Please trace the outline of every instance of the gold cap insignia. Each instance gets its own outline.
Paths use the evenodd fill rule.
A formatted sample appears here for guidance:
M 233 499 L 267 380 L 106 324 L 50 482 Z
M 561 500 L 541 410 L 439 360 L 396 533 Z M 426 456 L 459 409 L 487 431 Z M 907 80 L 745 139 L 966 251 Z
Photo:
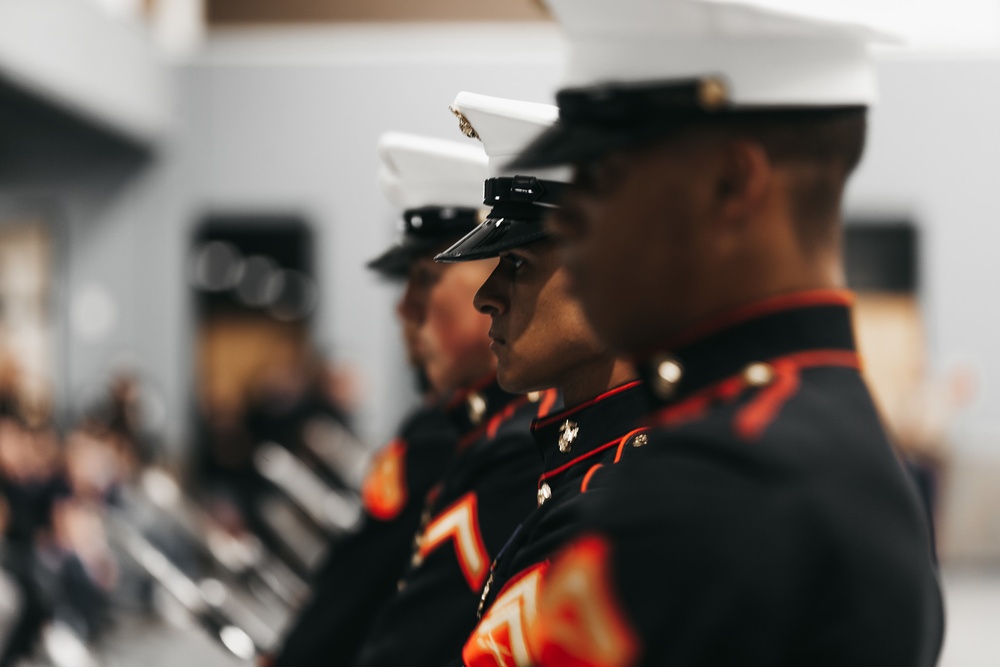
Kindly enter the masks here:
M 458 118 L 460 131 L 466 136 L 473 139 L 481 139 L 471 123 L 463 113 L 453 106 L 449 106 L 449 110 Z
M 702 109 L 708 111 L 716 111 L 728 103 L 729 99 L 728 87 L 723 79 L 714 77 L 702 79 L 699 83 L 698 92 L 698 102 Z

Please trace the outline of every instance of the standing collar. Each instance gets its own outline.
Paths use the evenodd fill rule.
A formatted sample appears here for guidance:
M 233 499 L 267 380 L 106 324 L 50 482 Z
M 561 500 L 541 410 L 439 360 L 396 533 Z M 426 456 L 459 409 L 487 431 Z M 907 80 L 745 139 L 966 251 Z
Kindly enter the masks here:
M 506 392 L 498 385 L 496 375 L 492 374 L 473 385 L 456 392 L 446 404 L 446 413 L 457 429 L 461 440 L 473 432 L 485 427 L 493 417 L 520 397 Z
M 637 380 L 619 386 L 579 405 L 536 420 L 532 424 L 532 434 L 540 449 L 544 463 L 543 479 L 552 477 L 612 446 L 617 446 L 621 438 L 634 428 L 649 411 L 649 405 L 641 386 L 642 382 Z
M 654 405 L 673 403 L 725 379 L 742 374 L 749 385 L 766 384 L 770 379 L 770 363 L 783 357 L 814 352 L 854 353 L 856 349 L 851 318 L 852 293 L 836 290 L 819 290 L 792 293 L 756 302 L 698 324 L 664 343 L 637 364 Z

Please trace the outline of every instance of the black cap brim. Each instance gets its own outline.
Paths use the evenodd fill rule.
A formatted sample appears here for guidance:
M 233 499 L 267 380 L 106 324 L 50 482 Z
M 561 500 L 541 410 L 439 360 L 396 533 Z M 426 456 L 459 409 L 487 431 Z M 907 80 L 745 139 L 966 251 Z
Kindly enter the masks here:
M 532 219 L 518 219 L 491 215 L 487 220 L 443 252 L 434 257 L 436 262 L 451 263 L 478 260 L 496 257 L 506 250 L 524 246 L 547 237 L 541 216 L 537 216 Z
M 367 263 L 367 267 L 388 279 L 401 280 L 408 277 L 411 265 L 417 259 L 423 256 L 428 256 L 443 245 L 442 240 L 422 240 L 408 239 L 391 247 L 383 253 Z

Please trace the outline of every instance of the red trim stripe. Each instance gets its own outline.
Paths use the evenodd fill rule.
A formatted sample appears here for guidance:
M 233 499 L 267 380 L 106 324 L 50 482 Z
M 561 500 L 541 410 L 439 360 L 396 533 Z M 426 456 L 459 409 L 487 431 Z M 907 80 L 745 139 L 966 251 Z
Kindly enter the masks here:
M 494 437 L 500 426 L 512 416 L 521 407 L 528 402 L 528 398 L 522 396 L 509 403 L 503 410 L 494 415 L 488 420 L 467 434 L 459 440 L 458 449 L 462 450 L 470 445 L 483 435 Z
M 559 395 L 557 389 L 549 389 L 544 391 L 537 413 L 537 418 L 544 418 L 548 416 L 558 399 Z
M 545 473 L 540 477 L 540 481 L 545 481 L 563 472 L 581 462 L 607 449 L 618 445 L 620 441 L 619 437 L 600 446 L 552 470 Z
M 613 396 L 633 388 L 642 383 L 638 380 L 635 380 L 609 390 L 590 400 L 568 409 L 545 418 L 537 420 L 533 426 L 533 429 L 540 429 L 566 418 L 578 412 L 605 400 Z
M 791 354 L 766 361 L 776 370 L 776 380 L 761 390 L 761 394 L 737 414 L 735 427 L 738 434 L 746 439 L 757 439 L 773 421 L 782 407 L 798 390 L 798 375 L 801 370 L 822 367 L 842 367 L 861 370 L 861 359 L 856 352 L 844 350 L 810 350 Z M 672 426 L 697 419 L 703 416 L 713 402 L 718 401 L 733 400 L 747 388 L 742 371 L 701 390 L 675 405 L 671 405 L 652 416 L 652 423 L 656 426 Z
M 585 476 L 582 482 L 581 487 L 581 493 L 586 492 L 588 489 L 590 482 L 596 471 L 604 466 L 601 462 L 591 467 Z
M 625 447 L 632 437 L 638 434 L 649 430 L 648 427 L 643 427 L 634 430 L 625 435 L 621 440 L 613 462 L 616 463 L 620 462 Z

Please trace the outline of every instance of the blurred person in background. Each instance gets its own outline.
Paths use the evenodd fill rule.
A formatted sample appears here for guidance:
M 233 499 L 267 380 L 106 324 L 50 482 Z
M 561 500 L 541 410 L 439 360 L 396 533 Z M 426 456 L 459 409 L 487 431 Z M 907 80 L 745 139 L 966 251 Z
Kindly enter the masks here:
M 17 586 L 21 602 L 20 616 L 6 644 L 4 660 L 10 661 L 32 654 L 44 624 L 51 619 L 65 622 L 82 640 L 91 641 L 110 625 L 111 593 L 118 582 L 117 563 L 103 526 L 110 505 L 119 502 L 122 486 L 133 479 L 138 465 L 132 438 L 112 423 L 106 410 L 84 417 L 64 441 L 45 415 L 23 406 L 15 374 L 5 373 L 0 428 L 0 482 L 8 517 L 4 522 L 3 566 Z M 21 414 L 30 413 L 35 424 L 29 427 Z
M 357 484 L 352 470 L 340 468 L 339 462 L 324 459 L 313 446 L 331 428 L 342 434 L 357 450 L 360 446 L 350 431 L 350 410 L 341 400 L 352 400 L 349 387 L 333 367 L 311 349 L 305 349 L 290 358 L 268 360 L 250 376 L 239 400 L 202 401 L 200 431 L 202 460 L 201 481 L 206 498 L 204 503 L 215 520 L 232 537 L 242 540 L 254 535 L 302 576 L 309 575 L 308 567 L 298 555 L 294 539 L 269 513 L 276 507 L 289 507 L 298 512 L 297 501 L 289 497 L 288 491 L 264 475 L 257 454 L 263 446 L 276 445 L 288 451 L 327 487 L 353 494 Z M 361 452 L 346 452 L 358 459 Z
M 370 667 L 385 665 L 439 665 L 459 654 L 463 642 L 475 624 L 475 613 L 491 563 L 519 523 L 534 509 L 542 459 L 529 431 L 530 420 L 551 407 L 555 393 L 518 396 L 503 391 L 496 381 L 496 359 L 490 349 L 489 318 L 473 308 L 473 296 L 496 266 L 495 259 L 447 265 L 434 262 L 433 255 L 447 248 L 447 242 L 431 249 L 411 264 L 407 291 L 399 308 L 403 318 L 420 318 L 414 334 L 415 346 L 431 388 L 445 398 L 445 409 L 456 428 L 458 438 L 453 459 L 422 501 L 421 519 L 408 564 L 399 581 L 397 592 L 384 604 L 370 630 L 354 664 Z M 431 172 L 426 142 L 396 134 L 394 150 L 383 142 L 382 158 L 391 175 L 402 175 L 401 180 L 387 179 L 390 192 L 396 184 L 423 183 Z M 452 210 L 436 213 L 401 202 L 407 226 L 417 234 L 432 223 L 432 214 L 451 220 Z M 481 203 L 484 156 L 477 147 L 480 167 L 475 176 Z M 447 145 L 449 154 L 471 147 L 435 142 L 438 146 Z
M 4 509 L 2 556 L 0 564 L 17 590 L 18 604 L 11 614 L 13 625 L 6 628 L 5 646 L 0 655 L 0 666 L 12 665 L 33 651 L 44 624 L 51 616 L 52 601 L 38 577 L 36 547 L 52 529 L 52 513 L 60 499 L 70 494 L 62 475 L 60 451 L 53 451 L 43 443 L 36 447 L 31 432 L 16 415 L 16 403 L 11 395 L 11 401 L 5 401 L 4 414 L 0 419 L 0 495 Z
M 640 372 L 656 404 L 647 446 L 623 448 L 621 461 L 608 472 L 609 493 L 590 496 L 587 530 L 554 563 L 543 586 L 532 651 L 540 665 L 891 665 L 919 667 L 935 665 L 942 638 L 942 608 L 929 531 L 913 487 L 895 456 L 860 371 L 851 324 L 851 296 L 844 293 L 840 237 L 841 200 L 846 180 L 860 159 L 875 81 L 866 45 L 875 37 L 865 29 L 736 3 L 549 0 L 570 38 L 569 86 L 558 93 L 561 120 L 514 161 L 521 168 L 573 163 L 574 181 L 550 225 L 589 321 L 608 344 L 641 360 Z
M 433 263 L 431 257 L 477 225 L 486 159 L 481 150 L 441 141 L 390 133 L 380 139 L 379 149 L 384 165 L 380 180 L 391 201 L 404 210 L 402 239 L 369 263 L 368 267 L 385 279 L 405 285 L 396 309 L 407 358 L 422 394 L 422 405 L 404 420 L 395 439 L 375 454 L 362 487 L 364 515 L 357 532 L 334 547 L 313 581 L 311 599 L 290 628 L 272 664 L 282 667 L 352 663 L 379 608 L 394 594 L 411 556 L 411 548 L 427 495 L 455 457 L 459 432 L 444 407 L 451 394 L 491 373 L 484 319 L 472 308 L 473 281 L 482 271 L 474 266 L 470 280 L 460 270 L 446 279 Z M 427 321 L 456 325 L 455 341 L 443 346 L 435 343 L 434 367 L 429 373 L 420 334 Z M 408 169 L 393 159 L 398 153 L 416 162 L 416 169 Z
M 4 494 L 0 491 L 0 666 L 5 667 L 10 664 L 16 656 L 10 655 L 8 649 L 11 643 L 17 636 L 24 609 L 24 599 L 23 590 L 13 572 L 8 570 L 8 557 L 6 541 L 6 530 L 10 517 L 10 508 Z
M 613 464 L 620 449 L 646 438 L 638 423 L 649 407 L 631 362 L 612 354 L 597 338 L 584 317 L 579 301 L 568 292 L 568 278 L 543 224 L 570 176 L 566 169 L 507 172 L 502 168 L 516 152 L 557 119 L 556 107 L 460 92 L 452 107 L 466 133 L 480 138 L 491 161 L 485 199 L 494 205 L 483 224 L 435 259 L 454 263 L 499 256 L 498 266 L 478 291 L 473 303 L 492 320 L 490 331 L 500 385 L 515 394 L 555 387 L 563 397 L 564 409 L 532 422 L 532 433 L 544 461 L 544 470 L 538 481 L 538 507 L 526 518 L 491 565 L 478 610 L 479 623 L 466 642 L 460 659 L 465 665 L 530 664 L 531 656 L 524 651 L 536 611 L 537 589 L 549 559 L 575 531 L 580 522 L 579 501 L 584 493 L 601 488 L 601 468 Z

